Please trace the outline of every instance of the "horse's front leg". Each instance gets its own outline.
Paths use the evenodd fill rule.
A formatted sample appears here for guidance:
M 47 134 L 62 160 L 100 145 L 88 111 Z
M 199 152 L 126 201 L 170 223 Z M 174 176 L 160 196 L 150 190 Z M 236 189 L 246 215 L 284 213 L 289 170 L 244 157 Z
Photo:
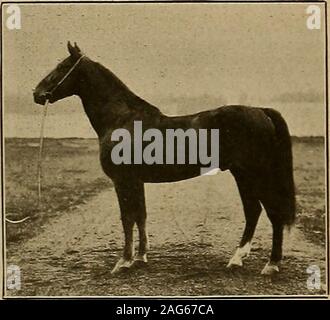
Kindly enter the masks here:
M 148 247 L 148 242 L 145 225 L 146 223 L 146 214 L 144 190 L 144 186 L 142 182 L 138 181 L 129 181 L 114 181 L 115 188 L 118 198 L 121 214 L 121 218 L 125 237 L 125 241 L 122 258 L 117 263 L 112 272 L 113 273 L 119 272 L 120 270 L 129 268 L 133 265 L 135 261 L 140 261 L 147 262 L 146 254 Z M 134 257 L 133 227 L 136 222 L 139 229 L 140 244 L 138 254 Z
M 139 235 L 139 246 L 138 253 L 135 255 L 134 260 L 135 263 L 147 263 L 147 252 L 149 248 L 149 244 L 148 235 L 146 229 L 146 210 L 144 205 L 138 213 L 136 221 L 138 227 Z

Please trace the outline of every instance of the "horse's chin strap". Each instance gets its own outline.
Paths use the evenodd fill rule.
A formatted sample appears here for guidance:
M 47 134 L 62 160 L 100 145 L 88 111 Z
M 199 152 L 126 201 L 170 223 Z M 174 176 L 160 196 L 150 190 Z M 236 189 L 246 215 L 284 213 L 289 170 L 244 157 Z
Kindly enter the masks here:
M 86 55 L 83 55 L 79 57 L 79 58 L 74 64 L 63 77 L 55 86 L 50 92 L 46 92 L 46 99 L 49 100 L 52 96 L 54 92 L 68 77 L 74 70 L 78 65 L 80 62 L 85 56 Z

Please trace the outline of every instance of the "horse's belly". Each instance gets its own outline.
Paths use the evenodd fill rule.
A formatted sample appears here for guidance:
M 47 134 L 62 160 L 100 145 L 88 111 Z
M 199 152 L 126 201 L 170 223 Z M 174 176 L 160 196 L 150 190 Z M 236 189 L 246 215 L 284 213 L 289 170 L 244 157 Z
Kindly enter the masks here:
M 153 165 L 149 166 L 142 166 L 138 173 L 139 179 L 145 182 L 151 183 L 172 182 L 189 179 L 200 175 L 201 173 L 200 167 L 193 165 Z
M 126 177 L 126 179 L 137 179 L 147 183 L 175 182 L 176 181 L 184 180 L 199 176 L 201 173 L 201 168 L 196 165 L 177 165 L 179 164 L 168 165 L 164 164 L 152 165 L 123 164 L 119 165 L 110 164 L 104 165 L 104 162 L 102 168 L 103 166 L 104 171 L 110 178 L 114 179 Z

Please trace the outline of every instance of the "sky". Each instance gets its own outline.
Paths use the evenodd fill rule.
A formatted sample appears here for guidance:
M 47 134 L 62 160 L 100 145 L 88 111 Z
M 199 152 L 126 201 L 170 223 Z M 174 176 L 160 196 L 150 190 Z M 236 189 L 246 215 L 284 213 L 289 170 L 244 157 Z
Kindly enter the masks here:
M 38 137 L 42 109 L 33 103 L 32 90 L 43 77 L 68 55 L 66 44 L 68 40 L 75 41 L 89 58 L 101 63 L 115 73 L 133 91 L 169 115 L 192 113 L 222 105 L 239 103 L 255 106 L 268 106 L 279 110 L 287 120 L 292 135 L 324 135 L 325 54 L 324 25 L 321 19 L 321 30 L 309 30 L 306 25 L 308 4 L 257 4 L 227 3 L 209 4 L 203 3 L 183 4 L 122 4 L 69 5 L 48 4 L 20 5 L 22 28 L 18 30 L 9 30 L 3 26 L 3 75 L 5 136 Z M 46 135 L 56 137 L 72 136 L 95 137 L 78 97 L 70 97 L 51 106 L 46 125 Z M 8 16 L 3 10 L 4 22 Z

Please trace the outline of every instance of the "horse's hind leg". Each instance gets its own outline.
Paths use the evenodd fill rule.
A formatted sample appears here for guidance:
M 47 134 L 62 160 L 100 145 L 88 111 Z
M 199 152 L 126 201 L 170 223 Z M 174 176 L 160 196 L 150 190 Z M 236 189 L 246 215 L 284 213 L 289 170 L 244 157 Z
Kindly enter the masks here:
M 275 199 L 272 200 L 267 199 L 262 201 L 268 216 L 272 224 L 273 233 L 272 242 L 272 249 L 270 259 L 269 261 L 263 269 L 261 273 L 265 275 L 270 275 L 279 272 L 279 267 L 282 257 L 283 232 L 284 228 L 284 224 L 281 218 L 279 205 Z
M 233 172 L 233 174 L 237 183 L 243 206 L 246 222 L 245 228 L 239 245 L 235 253 L 228 263 L 227 267 L 238 266 L 243 266 L 243 259 L 249 255 L 251 247 L 251 241 L 262 209 L 257 195 L 258 190 L 257 185 L 255 181 L 249 177 L 239 172 Z
M 147 236 L 146 235 L 145 228 L 146 210 L 145 205 L 144 188 L 143 183 L 136 181 L 118 181 L 114 181 L 116 191 L 118 198 L 121 213 L 121 217 L 125 239 L 125 243 L 122 258 L 117 263 L 111 273 L 116 273 L 122 269 L 129 268 L 133 265 L 135 259 L 133 258 L 134 254 L 133 231 L 134 224 L 137 223 L 140 235 L 140 243 L 139 252 L 137 256 L 137 260 L 142 260 L 146 263 Z

